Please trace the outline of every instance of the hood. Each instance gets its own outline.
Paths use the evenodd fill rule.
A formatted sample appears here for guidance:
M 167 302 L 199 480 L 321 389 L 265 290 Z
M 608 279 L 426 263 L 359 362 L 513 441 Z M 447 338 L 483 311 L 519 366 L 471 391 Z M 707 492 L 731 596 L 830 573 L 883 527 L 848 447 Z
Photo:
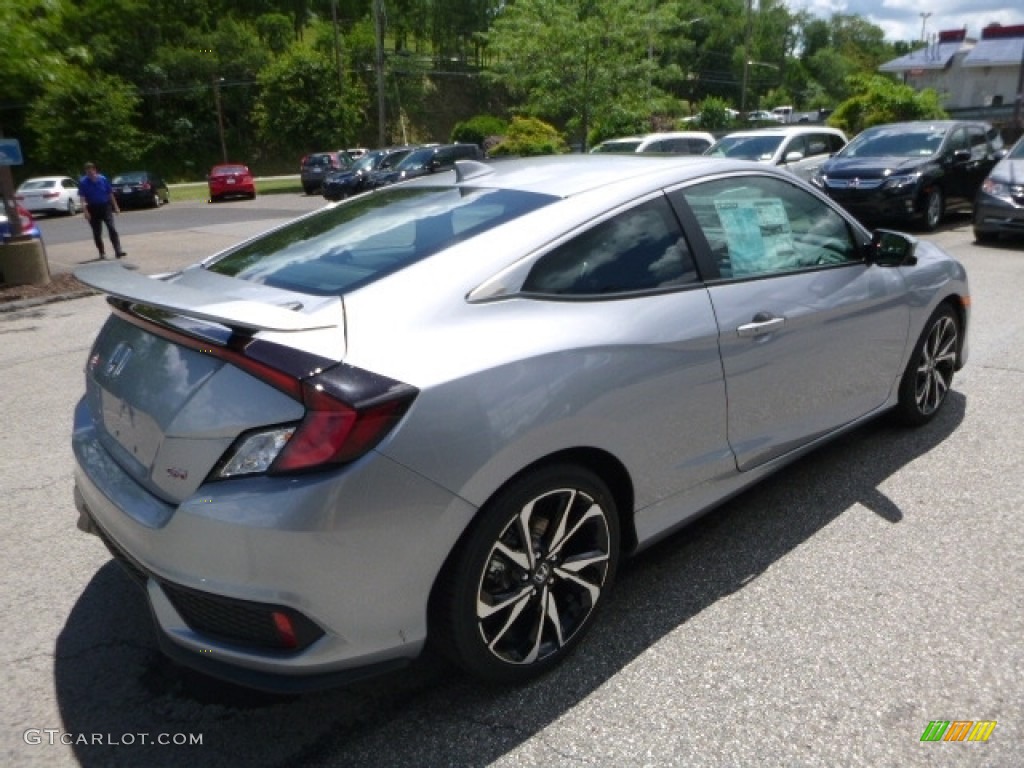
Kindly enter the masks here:
M 883 156 L 881 157 L 834 157 L 825 162 L 822 168 L 822 172 L 832 178 L 851 178 L 856 177 L 861 179 L 882 178 L 912 172 L 932 162 L 932 158 L 916 158 L 901 156 Z

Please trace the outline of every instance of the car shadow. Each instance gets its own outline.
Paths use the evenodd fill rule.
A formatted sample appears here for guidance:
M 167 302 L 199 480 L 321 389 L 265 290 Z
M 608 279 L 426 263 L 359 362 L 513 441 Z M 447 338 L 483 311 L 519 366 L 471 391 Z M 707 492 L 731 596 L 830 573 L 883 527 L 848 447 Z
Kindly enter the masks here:
M 478 683 L 428 654 L 404 671 L 350 687 L 293 697 L 282 697 L 242 690 L 181 669 L 160 654 L 144 595 L 114 561 L 98 570 L 75 604 L 55 644 L 54 683 L 63 729 L 80 740 L 70 744 L 81 766 L 135 765 L 164 766 L 248 765 L 485 766 L 553 724 L 670 633 L 685 632 L 687 622 L 722 599 L 737 592 L 858 504 L 895 526 L 904 519 L 904 511 L 881 490 L 888 478 L 953 435 L 965 417 L 967 402 L 962 394 L 952 391 L 940 416 L 923 428 L 909 431 L 885 416 L 848 433 L 765 480 L 622 566 L 617 585 L 589 637 L 566 662 L 544 677 L 520 687 L 493 687 Z M 202 746 L 176 743 L 199 736 Z

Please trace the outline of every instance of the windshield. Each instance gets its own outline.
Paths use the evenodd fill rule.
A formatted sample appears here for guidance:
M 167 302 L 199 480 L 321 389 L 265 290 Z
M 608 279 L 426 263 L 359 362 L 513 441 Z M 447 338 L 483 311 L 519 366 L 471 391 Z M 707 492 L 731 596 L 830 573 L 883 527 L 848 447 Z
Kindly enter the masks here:
M 902 128 L 898 130 L 885 128 L 883 129 L 868 129 L 852 140 L 839 155 L 845 157 L 885 157 L 889 156 L 910 157 L 930 156 L 939 151 L 946 133 L 945 129 L 939 128 L 913 129 Z
M 763 162 L 770 161 L 783 141 L 783 137 L 776 135 L 771 136 L 763 135 L 759 136 L 727 136 L 708 149 L 704 154 L 710 156 L 743 159 Z
M 1024 139 L 1022 139 L 1016 143 L 1016 144 L 1008 154 L 1009 157 L 1016 159 L 1020 159 L 1024 158 Z
M 330 207 L 239 246 L 206 266 L 210 271 L 272 286 L 315 295 L 341 295 L 405 267 L 464 240 L 557 200 L 549 195 L 497 189 L 459 189 L 452 187 L 401 186 L 357 198 L 342 206 Z

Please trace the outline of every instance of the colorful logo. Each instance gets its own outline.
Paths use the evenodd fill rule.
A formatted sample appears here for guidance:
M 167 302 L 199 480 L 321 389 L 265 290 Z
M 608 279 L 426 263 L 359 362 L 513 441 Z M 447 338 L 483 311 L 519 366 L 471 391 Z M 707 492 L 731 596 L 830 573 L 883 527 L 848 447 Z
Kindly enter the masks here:
M 997 721 L 930 721 L 920 739 L 922 741 L 929 741 L 984 742 L 988 740 L 997 724 Z

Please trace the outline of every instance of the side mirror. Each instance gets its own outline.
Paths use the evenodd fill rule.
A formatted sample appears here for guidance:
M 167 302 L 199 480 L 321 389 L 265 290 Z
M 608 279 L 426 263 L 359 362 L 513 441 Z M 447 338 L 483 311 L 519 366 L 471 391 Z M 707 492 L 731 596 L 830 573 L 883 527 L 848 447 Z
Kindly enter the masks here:
M 964 149 L 959 149 L 954 151 L 953 156 L 953 161 L 959 163 L 969 162 L 971 158 L 971 154 L 970 150 Z
M 918 240 L 910 235 L 886 229 L 879 229 L 874 232 L 868 250 L 866 258 L 867 263 L 888 267 L 911 266 L 917 263 L 915 253 Z
M 798 162 L 804 159 L 804 154 L 799 151 L 789 151 L 785 156 L 783 162 L 787 164 L 792 163 Z

